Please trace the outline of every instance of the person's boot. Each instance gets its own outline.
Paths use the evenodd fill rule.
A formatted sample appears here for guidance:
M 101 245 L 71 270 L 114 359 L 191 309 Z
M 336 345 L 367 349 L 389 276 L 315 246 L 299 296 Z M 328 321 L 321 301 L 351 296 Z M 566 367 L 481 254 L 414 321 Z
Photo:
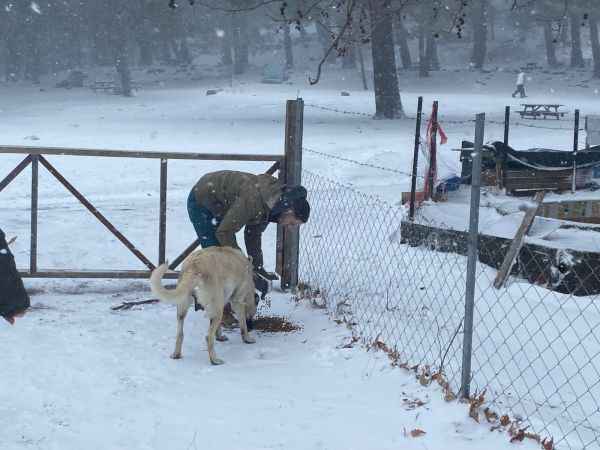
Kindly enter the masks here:
M 253 279 L 255 286 L 256 290 L 261 293 L 261 299 L 264 299 L 271 290 L 272 286 L 272 281 L 263 276 L 256 270 L 253 275 Z
M 239 326 L 239 322 L 238 321 L 234 316 L 230 304 L 226 304 L 224 308 L 222 320 L 222 325 L 226 328 L 231 329 L 235 328 Z
M 264 268 L 256 269 L 256 273 L 262 277 L 270 281 L 275 281 L 279 279 L 279 278 L 276 273 L 272 272 L 267 272 Z

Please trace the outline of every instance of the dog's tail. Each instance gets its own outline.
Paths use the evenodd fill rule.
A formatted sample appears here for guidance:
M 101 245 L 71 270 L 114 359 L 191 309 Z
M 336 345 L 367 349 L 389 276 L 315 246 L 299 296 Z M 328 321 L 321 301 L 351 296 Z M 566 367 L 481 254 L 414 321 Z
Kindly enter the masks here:
M 193 275 L 188 272 L 184 272 L 180 278 L 175 289 L 167 289 L 162 286 L 162 279 L 168 268 L 168 264 L 165 263 L 153 270 L 150 279 L 152 293 L 162 301 L 173 304 L 182 304 L 187 301 L 190 295 L 193 283 Z

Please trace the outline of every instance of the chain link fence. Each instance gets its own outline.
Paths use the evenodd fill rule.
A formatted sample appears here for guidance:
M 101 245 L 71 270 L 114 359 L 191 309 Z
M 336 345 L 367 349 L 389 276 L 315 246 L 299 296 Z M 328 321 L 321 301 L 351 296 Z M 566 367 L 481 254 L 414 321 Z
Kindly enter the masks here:
M 467 267 L 467 231 L 455 229 L 424 214 L 418 214 L 413 222 L 407 221 L 403 209 L 305 169 L 302 180 L 309 192 L 312 209 L 311 220 L 302 228 L 300 266 L 301 289 L 322 300 L 334 317 L 351 325 L 357 337 L 367 344 L 387 349 L 398 364 L 433 373 L 441 373 L 452 391 L 458 393 L 461 388 Z M 520 427 L 544 437 L 553 438 L 556 448 L 583 449 L 600 448 L 600 259 L 600 252 L 568 250 L 556 242 L 556 230 L 540 239 L 524 241 L 506 283 L 497 290 L 494 281 L 512 240 L 480 233 L 475 285 L 475 306 L 473 317 L 471 393 L 484 393 L 486 404 L 499 415 L 508 414 Z M 486 413 L 487 420 L 497 425 L 502 420 Z M 585 237 L 593 242 L 595 231 L 587 231 Z

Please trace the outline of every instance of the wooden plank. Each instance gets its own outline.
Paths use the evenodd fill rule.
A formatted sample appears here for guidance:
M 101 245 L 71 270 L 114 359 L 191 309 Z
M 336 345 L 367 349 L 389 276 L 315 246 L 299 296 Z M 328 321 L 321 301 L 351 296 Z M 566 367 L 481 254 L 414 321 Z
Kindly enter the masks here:
M 150 277 L 151 271 L 147 270 L 126 270 L 120 271 L 108 270 L 104 271 L 100 270 L 81 271 L 73 270 L 61 270 L 45 269 L 34 272 L 26 271 L 19 272 L 22 278 L 76 278 L 99 279 L 147 279 Z M 167 272 L 164 277 L 167 279 L 175 279 L 179 276 L 178 272 Z
M 272 175 L 277 171 L 280 170 L 281 163 L 280 161 L 276 161 L 265 173 L 265 174 Z
M 0 192 L 7 186 L 31 163 L 32 157 L 29 155 L 15 167 L 0 183 Z
M 494 287 L 497 289 L 501 288 L 508 277 L 513 266 L 516 258 L 522 246 L 524 238 L 530 228 L 543 200 L 545 193 L 542 191 L 536 194 L 534 200 L 536 206 L 528 209 L 507 253 L 494 281 Z
M 199 160 L 232 161 L 281 161 L 284 155 L 264 154 L 230 154 L 183 152 L 162 152 L 127 150 L 82 149 L 67 148 L 15 146 L 0 146 L 0 154 L 21 154 L 55 156 L 73 156 L 108 157 L 130 158 L 161 159 Z

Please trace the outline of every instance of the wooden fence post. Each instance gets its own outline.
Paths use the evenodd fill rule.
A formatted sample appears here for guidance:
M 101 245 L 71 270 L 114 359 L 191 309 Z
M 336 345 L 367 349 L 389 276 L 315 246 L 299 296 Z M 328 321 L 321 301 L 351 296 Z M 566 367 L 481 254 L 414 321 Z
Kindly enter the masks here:
M 425 181 L 426 185 L 425 192 L 425 200 L 434 199 L 436 198 L 435 193 L 435 179 L 437 175 L 437 142 L 438 120 L 438 101 L 434 101 L 433 104 L 430 122 L 431 130 L 430 128 L 429 157 L 429 167 L 427 172 Z
M 31 158 L 32 171 L 31 182 L 31 212 L 30 249 L 30 273 L 33 274 L 37 272 L 37 257 L 38 235 L 38 204 L 39 162 L 39 155 L 32 155 Z
M 160 189 L 159 212 L 159 232 L 158 265 L 163 264 L 166 259 L 166 236 L 167 202 L 167 174 L 168 160 L 163 157 L 160 161 Z
M 288 100 L 286 104 L 285 145 L 285 159 L 279 175 L 285 185 L 289 187 L 301 185 L 302 163 L 302 147 L 304 102 L 301 98 L 294 100 Z M 298 283 L 299 255 L 300 226 L 283 227 L 278 224 L 277 235 L 277 260 L 276 269 L 281 277 L 281 288 L 285 290 L 296 287 Z

